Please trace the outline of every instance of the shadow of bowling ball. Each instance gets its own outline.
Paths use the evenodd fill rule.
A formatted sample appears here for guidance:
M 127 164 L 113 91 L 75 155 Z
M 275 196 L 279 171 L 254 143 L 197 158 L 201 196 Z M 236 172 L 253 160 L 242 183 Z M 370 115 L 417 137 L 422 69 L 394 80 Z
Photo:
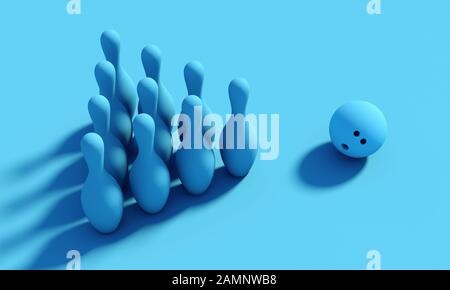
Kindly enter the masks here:
M 358 158 L 358 159 L 347 157 L 336 150 L 332 143 L 329 142 L 321 145 L 313 149 L 305 155 L 299 164 L 298 170 L 298 174 L 301 180 L 310 186 L 319 187 L 331 187 L 343 184 L 355 177 L 363 170 L 367 162 L 367 158 Z

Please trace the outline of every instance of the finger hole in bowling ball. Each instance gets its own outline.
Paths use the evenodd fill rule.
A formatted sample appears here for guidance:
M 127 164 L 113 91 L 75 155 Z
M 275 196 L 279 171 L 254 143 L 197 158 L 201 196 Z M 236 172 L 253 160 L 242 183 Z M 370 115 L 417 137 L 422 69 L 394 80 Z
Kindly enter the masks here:
M 367 140 L 365 139 L 361 139 L 360 142 L 363 146 L 364 145 L 367 143 Z
M 343 144 L 341 145 L 344 150 L 348 150 L 349 148 L 350 147 L 346 144 Z
M 360 136 L 360 132 L 358 131 L 354 131 L 353 134 L 355 137 L 359 137 Z

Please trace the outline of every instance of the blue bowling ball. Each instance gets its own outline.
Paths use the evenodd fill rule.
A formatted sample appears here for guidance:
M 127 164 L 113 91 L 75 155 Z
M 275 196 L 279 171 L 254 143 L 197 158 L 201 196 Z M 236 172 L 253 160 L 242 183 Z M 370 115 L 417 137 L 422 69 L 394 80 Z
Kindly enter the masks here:
M 381 148 L 385 141 L 387 133 L 387 122 L 384 115 L 378 107 L 366 101 L 351 101 L 338 108 L 331 118 L 329 129 L 330 137 L 332 142 L 339 152 L 350 157 L 357 158 L 365 158 L 373 154 Z

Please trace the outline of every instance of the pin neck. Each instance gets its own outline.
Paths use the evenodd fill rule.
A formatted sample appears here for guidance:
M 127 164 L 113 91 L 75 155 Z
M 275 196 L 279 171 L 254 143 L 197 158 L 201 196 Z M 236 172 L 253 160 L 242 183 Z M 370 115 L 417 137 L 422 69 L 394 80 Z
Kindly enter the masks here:
M 144 130 L 146 131 L 141 130 L 143 131 L 137 131 L 135 132 L 136 136 L 136 141 L 138 146 L 139 152 L 144 152 L 153 151 L 154 147 L 154 139 L 155 133 L 150 131 Z
M 111 53 L 106 55 L 106 60 L 112 64 L 116 70 L 120 65 L 120 58 L 118 53 Z
M 188 95 L 194 95 L 200 98 L 201 100 L 202 96 L 203 83 L 203 79 L 202 77 L 188 74 L 188 75 L 185 76 L 186 87 L 187 86 Z
M 159 61 L 155 60 L 150 60 L 152 61 L 145 62 L 144 68 L 146 72 L 146 76 L 149 78 L 153 79 L 155 82 L 159 84 L 160 80 L 160 76 L 161 64 Z
M 157 69 L 149 68 L 147 65 L 146 68 L 146 77 L 153 79 L 158 85 L 160 81 L 160 73 L 159 69 Z
M 232 114 L 236 116 L 237 115 L 241 115 L 245 116 L 246 114 L 246 108 L 242 108 L 238 107 L 240 108 L 233 107 L 232 110 Z
M 91 170 L 93 175 L 98 176 L 102 174 L 103 170 L 103 165 L 100 166 L 101 165 L 95 166 L 89 169 Z
M 157 113 L 157 97 L 155 96 L 146 96 L 148 97 L 144 100 L 143 105 L 144 112 L 145 112 L 148 114 L 156 121 Z
M 103 96 L 109 100 L 111 100 L 112 97 L 114 93 L 115 79 L 115 71 L 113 76 L 105 74 L 101 75 L 98 73 L 96 73 L 96 78 L 99 89 L 99 94 Z
M 148 59 L 147 60 L 144 56 L 143 58 L 143 64 L 145 72 L 147 78 L 151 78 L 152 79 L 157 83 L 159 84 L 160 78 L 160 66 L 161 66 L 160 62 L 152 58 Z
M 236 115 L 236 114 L 240 114 L 244 115 L 246 114 L 246 110 L 249 94 L 248 84 L 247 84 L 245 80 L 241 79 L 236 79 L 231 82 L 229 88 L 229 97 L 232 109 L 232 113 Z
M 230 98 L 232 110 L 232 113 L 235 115 L 240 114 L 245 115 L 246 113 L 247 99 L 243 98 L 239 99 L 235 98 Z
M 197 84 L 198 85 L 191 84 L 189 85 L 188 86 L 188 94 L 190 95 L 194 95 L 202 99 L 202 86 Z
M 106 88 L 103 86 L 101 87 L 100 88 L 100 92 L 99 90 L 100 95 L 104 96 L 109 101 L 111 101 L 113 94 L 113 90 L 110 88 Z M 107 84 L 104 86 L 108 85 L 108 86 L 111 84 Z
M 102 116 L 96 117 L 99 119 L 93 119 L 94 127 L 96 133 L 97 133 L 105 142 L 108 135 L 109 135 L 110 129 L 110 124 L 109 115 L 105 112 L 106 113 Z
M 108 138 L 109 133 L 109 129 L 106 127 L 107 128 L 102 128 L 102 129 L 98 131 L 98 133 L 106 143 L 106 139 Z
M 112 99 L 114 95 L 115 83 L 115 74 L 114 76 L 110 78 L 105 80 L 104 83 L 100 89 L 100 95 L 102 95 L 105 97 L 111 102 Z
M 145 140 L 141 140 L 137 139 L 138 147 L 139 151 L 141 155 L 147 155 L 148 153 L 152 153 L 154 150 L 154 144 L 153 146 L 154 139 L 152 138 L 148 138 Z
M 116 70 L 121 69 L 121 62 L 119 57 L 117 57 L 117 59 L 113 64 L 116 69 Z
M 92 156 L 92 159 L 88 159 L 86 160 L 90 174 L 96 176 L 100 175 L 103 172 L 104 168 L 104 160 L 103 156 Z
M 155 120 L 156 123 L 157 113 L 157 109 L 158 108 L 154 107 L 149 111 L 149 115 Z

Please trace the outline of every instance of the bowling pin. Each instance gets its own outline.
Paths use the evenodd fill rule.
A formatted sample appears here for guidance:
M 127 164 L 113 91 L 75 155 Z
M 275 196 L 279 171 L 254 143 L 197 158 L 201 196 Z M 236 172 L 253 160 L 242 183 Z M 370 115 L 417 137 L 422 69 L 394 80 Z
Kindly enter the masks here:
M 198 98 L 202 98 L 202 93 L 204 78 L 204 68 L 202 64 L 200 62 L 196 61 L 192 61 L 187 64 L 186 65 L 184 69 L 184 76 L 187 89 L 188 93 L 188 95 L 194 95 L 200 97 Z
M 198 97 L 203 100 L 203 111 L 204 117 L 213 112 L 205 102 L 202 96 L 202 93 L 204 81 L 204 67 L 200 62 L 196 61 L 192 61 L 185 65 L 184 76 L 187 89 L 188 95 L 194 95 Z M 203 133 L 206 133 L 211 127 L 209 126 L 203 126 Z M 214 136 L 211 140 L 214 141 Z
M 173 98 L 163 83 L 160 79 L 161 63 L 161 51 L 157 46 L 153 45 L 149 45 L 143 49 L 141 56 L 142 62 L 145 72 L 146 76 L 155 80 L 159 87 L 158 109 L 158 113 L 168 128 L 171 128 L 171 120 L 175 113 L 175 108 Z
M 94 73 L 97 83 L 99 90 L 99 94 L 107 98 L 110 103 L 113 99 L 114 95 L 116 72 L 114 66 L 108 61 L 100 61 L 95 67 Z
M 137 96 L 135 90 L 135 85 L 131 78 L 123 68 L 120 61 L 120 37 L 117 32 L 112 30 L 104 31 L 101 37 L 101 43 L 102 47 L 106 60 L 112 63 L 115 68 L 116 72 L 116 77 L 115 94 L 117 98 L 123 105 L 126 109 L 131 119 L 133 118 L 136 112 L 137 106 Z
M 222 131 L 221 140 L 221 148 L 220 153 L 225 166 L 231 175 L 238 177 L 242 177 L 246 176 L 254 164 L 258 150 L 256 146 L 256 132 L 249 122 L 245 122 L 245 126 L 240 126 L 232 119 L 230 119 Z M 235 116 L 240 114 L 245 117 L 246 113 L 246 109 L 249 95 L 249 85 L 245 79 L 234 79 L 229 86 L 229 94 L 232 110 L 232 114 Z M 227 148 L 227 134 L 234 134 L 234 143 L 231 148 Z M 245 148 L 239 148 L 238 138 L 245 138 Z M 234 122 L 234 132 L 231 132 L 232 126 L 231 122 Z M 254 146 L 250 146 L 250 144 L 255 144 Z
M 138 155 L 130 171 L 129 179 L 131 191 L 140 207 L 146 212 L 152 214 L 157 213 L 163 209 L 168 199 L 170 188 L 170 177 L 168 168 L 156 152 L 154 148 L 155 130 L 155 123 L 152 117 L 146 114 L 140 114 L 134 119 L 133 126 L 138 147 Z
M 126 109 L 115 95 L 115 88 L 116 72 L 114 67 L 109 61 L 101 61 L 95 68 L 95 76 L 99 87 L 100 95 L 105 96 L 109 101 L 111 108 L 110 121 L 111 131 L 121 142 L 126 148 L 130 142 L 132 134 L 132 128 L 131 119 Z
M 195 108 L 200 108 L 202 111 L 203 105 L 201 99 L 196 96 L 189 96 L 184 99 L 182 106 L 182 113 L 187 115 L 191 119 L 190 137 L 191 141 L 190 148 L 184 148 L 182 147 L 175 152 L 175 165 L 181 181 L 187 191 L 194 195 L 199 195 L 205 192 L 209 187 L 213 179 L 215 168 L 215 156 L 213 150 L 209 149 L 202 144 L 201 148 L 196 149 L 195 138 L 199 133 L 203 141 L 203 135 L 201 131 L 201 125 L 199 125 L 200 132 L 195 132 L 197 126 L 194 123 L 194 112 Z
M 107 99 L 100 95 L 90 99 L 88 106 L 88 110 L 92 120 L 95 132 L 102 138 L 104 143 L 105 159 L 105 168 L 116 180 L 120 186 L 123 186 L 125 181 L 128 166 L 127 159 L 127 154 L 125 149 L 121 142 L 111 133 L 110 126 L 110 116 L 111 114 L 110 105 Z
M 89 169 L 89 174 L 83 186 L 81 194 L 81 201 L 83 210 L 86 216 L 95 229 L 102 233 L 111 233 L 117 228 L 121 220 L 123 211 L 123 195 L 120 186 L 116 181 L 104 168 L 104 144 L 101 137 L 95 133 L 89 133 L 83 137 L 81 144 L 81 149 Z
M 172 153 L 172 140 L 171 133 L 166 125 L 157 112 L 158 99 L 159 89 L 157 83 L 153 79 L 149 78 L 145 78 L 139 82 L 138 87 L 138 91 L 139 101 L 142 107 L 142 112 L 150 115 L 153 119 L 155 123 L 156 130 L 155 135 L 155 142 L 154 146 L 156 151 L 166 164 L 170 164 L 169 163 Z

